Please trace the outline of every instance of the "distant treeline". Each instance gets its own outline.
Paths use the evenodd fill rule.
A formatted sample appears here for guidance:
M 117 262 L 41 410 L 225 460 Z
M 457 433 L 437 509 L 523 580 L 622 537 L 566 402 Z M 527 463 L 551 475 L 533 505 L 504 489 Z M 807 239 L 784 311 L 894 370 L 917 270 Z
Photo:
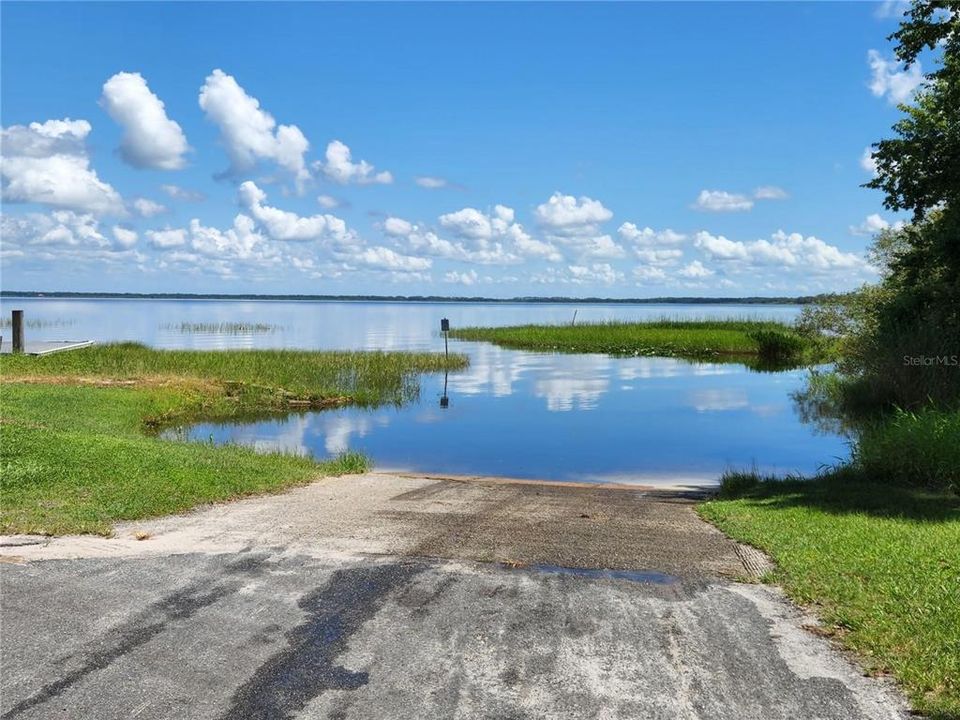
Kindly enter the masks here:
M 664 297 L 640 298 L 564 297 L 525 296 L 508 298 L 493 298 L 476 296 L 396 295 L 284 295 L 262 294 L 205 294 L 183 293 L 117 293 L 71 292 L 9 291 L 0 291 L 0 297 L 41 298 L 163 299 L 202 300 L 333 301 L 472 303 L 543 303 L 568 304 L 809 304 L 834 297 L 829 295 L 790 297 Z

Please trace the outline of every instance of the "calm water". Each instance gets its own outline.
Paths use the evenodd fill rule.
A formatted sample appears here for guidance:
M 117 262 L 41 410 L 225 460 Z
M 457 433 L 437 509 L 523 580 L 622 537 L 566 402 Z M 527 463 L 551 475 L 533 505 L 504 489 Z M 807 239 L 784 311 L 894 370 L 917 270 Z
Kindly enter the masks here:
M 711 484 L 724 469 L 755 467 L 762 471 L 810 473 L 847 455 L 846 441 L 801 422 L 790 394 L 804 386 L 806 370 L 759 374 L 735 364 L 698 364 L 672 359 L 529 353 L 451 340 L 451 351 L 470 355 L 472 367 L 460 373 L 423 377 L 420 401 L 401 408 L 353 409 L 295 414 L 276 420 L 238 425 L 201 424 L 183 432 L 189 438 L 248 444 L 327 457 L 348 448 L 368 453 L 380 468 L 568 480 Z M 791 306 L 588 305 L 322 302 L 7 299 L 2 300 L 3 318 L 16 306 L 42 325 L 26 331 L 35 340 L 135 340 L 163 348 L 230 348 L 285 347 L 335 349 L 442 350 L 443 342 L 437 330 L 442 316 L 456 326 L 570 321 L 576 309 L 578 321 L 672 317 L 718 317 L 745 316 L 791 320 L 800 310 Z M 264 325 L 255 332 L 182 332 L 181 323 L 212 325 L 235 322 Z

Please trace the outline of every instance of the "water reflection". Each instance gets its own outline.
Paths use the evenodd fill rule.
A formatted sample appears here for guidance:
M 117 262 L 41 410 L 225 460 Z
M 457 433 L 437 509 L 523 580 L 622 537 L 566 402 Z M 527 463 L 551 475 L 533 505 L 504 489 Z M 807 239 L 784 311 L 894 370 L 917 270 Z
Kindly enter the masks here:
M 741 388 L 733 389 L 714 388 L 696 391 L 689 394 L 689 402 L 697 412 L 720 412 L 746 408 L 750 405 L 746 392 Z
M 815 432 L 793 410 L 790 393 L 804 386 L 807 372 L 798 370 L 773 375 L 756 373 L 742 366 L 695 363 L 663 358 L 610 358 L 605 356 L 528 354 L 484 346 L 469 349 L 475 365 L 465 372 L 423 378 L 421 401 L 403 407 L 368 410 L 349 408 L 297 416 L 296 422 L 268 419 L 244 426 L 202 425 L 189 431 L 189 437 L 226 442 L 258 442 L 326 457 L 348 448 L 368 453 L 384 469 L 625 483 L 699 485 L 713 483 L 725 469 L 754 467 L 763 472 L 811 472 L 847 453 L 842 437 Z
M 844 437 L 821 420 L 816 401 L 790 401 L 806 384 L 807 371 L 752 368 L 737 363 L 700 362 L 663 358 L 515 352 L 483 343 L 451 342 L 450 351 L 468 353 L 472 365 L 462 372 L 422 378 L 419 399 L 399 408 L 345 408 L 218 425 L 204 424 L 183 431 L 181 436 L 203 441 L 238 442 L 258 448 L 328 457 L 347 449 L 368 453 L 381 469 L 390 469 L 588 481 L 697 484 L 713 482 L 725 469 L 752 467 L 764 472 L 811 472 L 847 453 Z M 448 316 L 454 326 L 570 321 L 571 306 L 428 303 L 423 304 L 220 301 L 16 300 L 29 317 L 69 320 L 35 329 L 33 339 L 139 340 L 156 346 L 202 348 L 281 347 L 443 351 L 438 319 Z M 790 319 L 798 308 L 698 306 L 589 306 L 578 308 L 581 321 L 673 317 L 757 316 Z M 271 333 L 184 333 L 162 328 L 183 323 L 261 323 L 278 327 Z
M 858 419 L 853 413 L 844 413 L 831 393 L 828 385 L 822 382 L 822 369 L 815 369 L 810 372 L 807 382 L 790 394 L 799 419 L 816 433 L 829 436 L 841 436 L 850 439 L 855 438 L 858 430 Z
M 449 375 L 449 371 L 445 368 L 444 374 L 444 378 L 443 393 L 440 399 L 439 404 L 441 408 L 445 409 L 449 407 L 448 387 Z

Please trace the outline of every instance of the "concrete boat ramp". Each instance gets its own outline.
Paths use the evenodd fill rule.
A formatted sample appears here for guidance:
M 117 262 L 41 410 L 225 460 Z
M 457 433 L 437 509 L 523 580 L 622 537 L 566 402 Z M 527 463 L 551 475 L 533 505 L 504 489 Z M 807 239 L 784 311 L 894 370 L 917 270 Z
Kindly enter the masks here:
M 690 494 L 634 487 L 581 486 L 371 473 L 319 481 L 285 493 L 203 508 L 189 514 L 118 526 L 114 537 L 8 537 L 2 540 L 2 718 L 508 718 L 819 719 L 854 720 L 908 718 L 907 707 L 891 682 L 865 677 L 853 661 L 813 631 L 816 621 L 750 576 L 765 569 L 762 555 L 739 546 L 696 516 Z

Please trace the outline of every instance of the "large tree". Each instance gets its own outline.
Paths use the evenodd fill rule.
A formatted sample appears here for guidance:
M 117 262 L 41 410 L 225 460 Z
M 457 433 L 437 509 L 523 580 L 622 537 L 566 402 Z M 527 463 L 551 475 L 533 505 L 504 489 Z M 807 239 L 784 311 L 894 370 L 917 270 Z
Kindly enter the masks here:
M 896 41 L 895 54 L 908 68 L 918 62 L 923 51 L 932 51 L 937 68 L 925 75 L 925 83 L 917 93 L 914 104 L 900 105 L 906 116 L 893 126 L 896 137 L 875 143 L 873 154 L 878 174 L 867 186 L 885 192 L 885 206 L 892 210 L 911 210 L 918 222 L 934 209 L 956 209 L 960 201 L 960 0 L 915 0 L 900 27 L 889 39 Z
M 938 364 L 915 366 L 905 362 L 905 358 L 951 357 L 960 353 L 960 0 L 914 0 L 897 31 L 888 38 L 896 42 L 895 53 L 907 68 L 921 61 L 930 68 L 913 100 L 900 106 L 903 116 L 893 127 L 894 136 L 872 146 L 878 174 L 867 186 L 883 191 L 887 209 L 911 211 L 914 220 L 904 227 L 886 230 L 873 242 L 872 259 L 882 272 L 881 283 L 863 290 L 849 305 L 850 329 L 847 351 L 840 365 L 842 371 L 859 377 L 872 395 L 903 406 L 922 406 L 929 403 L 957 406 L 960 402 L 960 374 L 956 367 Z

